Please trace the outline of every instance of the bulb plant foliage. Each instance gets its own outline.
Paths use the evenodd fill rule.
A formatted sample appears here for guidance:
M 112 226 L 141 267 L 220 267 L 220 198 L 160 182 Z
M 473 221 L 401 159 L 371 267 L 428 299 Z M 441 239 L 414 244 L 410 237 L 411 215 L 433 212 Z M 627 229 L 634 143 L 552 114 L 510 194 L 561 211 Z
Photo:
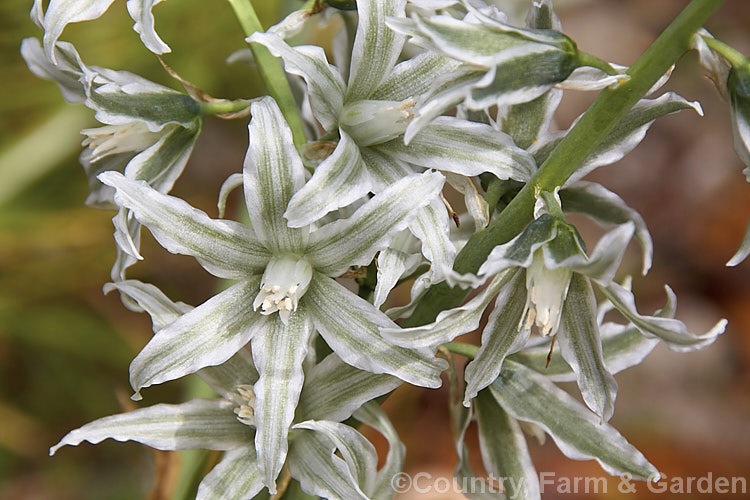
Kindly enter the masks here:
M 657 117 L 684 111 L 702 113 L 700 105 L 661 89 L 682 49 L 669 61 L 625 68 L 582 52 L 564 32 L 549 0 L 530 1 L 525 25 L 513 25 L 498 7 L 479 0 L 312 1 L 265 33 L 247 20 L 257 19 L 249 0 L 231 0 L 271 95 L 232 101 L 212 99 L 183 80 L 184 92 L 165 87 L 128 72 L 86 65 L 71 43 L 60 40 L 68 24 L 100 18 L 114 0 L 51 0 L 46 7 L 36 0 L 30 14 L 44 36 L 23 41 L 21 52 L 34 74 L 56 82 L 66 100 L 89 106 L 103 126 L 85 130 L 80 160 L 91 186 L 88 205 L 113 210 L 117 259 L 105 291 L 118 290 L 126 307 L 151 315 L 154 335 L 129 366 L 135 400 L 146 387 L 197 374 L 218 396 L 175 404 L 157 404 L 96 420 L 68 433 L 50 452 L 86 441 L 133 440 L 161 450 L 206 449 L 224 453 L 196 490 L 198 499 L 297 498 L 365 499 L 391 499 L 406 451 L 380 403 L 403 382 L 429 388 L 450 384 L 452 430 L 458 458 L 457 477 L 474 477 L 464 439 L 468 424 L 476 420 L 484 468 L 518 498 L 540 498 L 540 490 L 523 432 L 546 433 L 572 460 L 596 459 L 607 473 L 646 480 L 658 478 L 657 469 L 610 424 L 617 392 L 616 373 L 639 364 L 659 342 L 678 352 L 708 347 L 726 328 L 722 319 L 707 333 L 693 333 L 675 317 L 676 297 L 668 286 L 666 306 L 652 314 L 639 312 L 629 279 L 617 273 L 632 238 L 641 247 L 644 276 L 651 268 L 653 247 L 644 219 L 606 186 L 581 179 L 594 168 L 614 163 L 636 147 Z M 229 191 L 242 187 L 248 218 L 242 221 L 213 218 L 169 193 L 187 163 L 207 116 L 248 119 L 249 145 L 244 163 L 223 184 L 218 203 L 221 218 Z M 667 45 L 693 47 L 730 106 L 736 151 L 750 173 L 750 61 L 700 28 L 722 1 L 694 0 L 675 21 Z M 127 278 L 127 270 L 140 259 L 140 232 L 144 227 L 169 252 L 194 257 L 208 273 L 233 283 L 196 308 L 167 298 L 155 285 Z M 555 131 L 552 117 L 566 89 L 598 91 L 618 104 L 602 111 L 596 104 L 567 130 Z M 127 0 L 127 9 L 145 46 L 157 55 L 171 51 L 154 29 L 153 1 Z M 289 43 L 290 37 L 315 21 L 340 27 L 328 57 L 321 46 Z M 604 228 L 598 242 L 586 242 L 566 216 L 581 213 Z M 411 282 L 411 303 L 402 307 L 383 308 L 394 287 Z M 359 425 L 372 427 L 386 438 L 390 451 L 380 459 Z M 463 193 L 467 214 L 457 214 L 442 195 L 446 184 Z M 555 170 L 567 148 L 584 152 L 564 173 Z M 478 329 L 485 314 L 479 346 L 455 342 L 456 337 Z M 576 381 L 584 404 L 557 387 L 555 382 Z M 729 263 L 735 266 L 750 253 L 750 235 Z M 303 89 L 295 103 L 283 98 L 290 82 Z M 458 373 L 453 356 L 469 357 L 464 373 Z M 598 118 L 596 136 L 584 132 Z

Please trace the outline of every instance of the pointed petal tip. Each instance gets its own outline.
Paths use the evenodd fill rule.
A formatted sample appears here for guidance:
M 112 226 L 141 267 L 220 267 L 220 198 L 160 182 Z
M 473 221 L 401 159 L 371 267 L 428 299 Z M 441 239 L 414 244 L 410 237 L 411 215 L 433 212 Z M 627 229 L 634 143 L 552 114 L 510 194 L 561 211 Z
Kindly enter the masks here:
M 130 399 L 133 401 L 137 402 L 142 400 L 143 399 L 141 393 L 140 395 L 140 390 L 137 390 L 131 397 Z

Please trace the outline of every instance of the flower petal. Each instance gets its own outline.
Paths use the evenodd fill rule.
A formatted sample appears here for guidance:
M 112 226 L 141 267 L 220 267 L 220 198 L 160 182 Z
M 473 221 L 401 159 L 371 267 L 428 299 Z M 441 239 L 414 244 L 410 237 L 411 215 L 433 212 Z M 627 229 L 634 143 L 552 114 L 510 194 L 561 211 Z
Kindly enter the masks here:
M 579 181 L 559 191 L 563 207 L 566 212 L 575 212 L 585 214 L 606 227 L 623 224 L 628 221 L 632 221 L 635 225 L 635 236 L 640 244 L 643 254 L 643 261 L 642 274 L 646 275 L 652 265 L 653 247 L 653 242 L 645 222 L 638 212 L 628 206 L 618 195 L 599 184 L 585 181 Z
M 428 204 L 440 191 L 443 185 L 444 177 L 437 173 L 429 172 L 401 179 L 369 200 L 350 217 L 327 224 L 311 234 L 306 256 L 316 270 L 330 276 L 340 275 L 353 265 L 365 265 L 370 263 L 376 252 L 384 248 L 396 232 L 405 228 L 418 209 Z
M 652 316 L 644 316 L 638 313 L 632 292 L 616 283 L 612 282 L 604 286 L 600 284 L 599 288 L 607 299 L 613 304 L 616 309 L 647 337 L 661 339 L 671 349 L 678 352 L 685 352 L 700 349 L 713 343 L 720 334 L 724 332 L 727 323 L 725 319 L 720 320 L 712 329 L 701 335 L 697 335 L 689 331 L 683 322 L 675 319 Z
M 128 0 L 127 4 L 127 8 L 130 15 L 135 22 L 133 29 L 139 34 L 142 41 L 149 50 L 156 54 L 162 54 L 172 52 L 169 47 L 158 35 L 155 30 L 154 23 L 154 17 L 152 11 L 153 7 L 164 0 Z
M 574 370 L 583 398 L 587 405 L 605 421 L 609 421 L 614 412 L 614 404 L 617 392 L 617 384 L 604 362 L 596 317 L 596 305 L 593 290 L 587 278 L 577 273 L 573 273 L 563 307 L 561 327 L 558 338 L 562 356 Z
M 170 252 L 193 256 L 205 268 L 214 275 L 225 278 L 242 278 L 262 271 L 270 258 L 270 253 L 258 243 L 251 228 L 233 221 L 210 219 L 205 213 L 194 208 L 181 199 L 159 193 L 144 182 L 130 180 L 115 172 L 100 173 L 99 179 L 105 184 L 117 189 L 116 199 L 117 203 L 130 209 L 138 220 L 150 229 L 155 238 Z
M 232 191 L 243 186 L 244 181 L 244 177 L 242 173 L 234 173 L 229 176 L 222 184 L 217 205 L 219 217 L 223 218 L 225 214 L 227 200 Z
M 299 399 L 298 410 L 301 419 L 308 420 L 317 420 L 344 421 L 366 402 L 388 393 L 403 383 L 400 379 L 386 374 L 375 374 L 352 367 L 343 361 L 335 354 L 330 354 L 322 361 L 313 367 L 306 375 L 306 382 Z
M 245 160 L 244 177 L 245 197 L 249 216 L 253 227 L 260 240 L 269 250 L 292 252 L 302 250 L 307 240 L 308 228 L 294 229 L 288 227 L 284 214 L 291 198 L 304 185 L 304 167 L 292 140 L 292 133 L 275 101 L 268 96 L 251 105 L 252 120 L 249 125 L 250 143 Z
M 730 267 L 736 266 L 745 260 L 750 253 L 750 221 L 747 228 L 746 232 L 740 247 L 730 260 L 725 264 Z
M 313 431 L 323 436 L 334 445 L 342 461 L 335 464 L 347 478 L 350 485 L 364 492 L 373 490 L 378 458 L 374 447 L 365 437 L 352 427 L 341 423 L 326 421 L 313 421 L 309 420 L 294 425 L 292 429 Z
M 435 388 L 441 386 L 440 373 L 446 366 L 444 361 L 435 358 L 429 349 L 407 349 L 389 344 L 380 335 L 379 328 L 393 328 L 397 326 L 386 315 L 327 276 L 316 273 L 305 297 L 310 307 L 310 313 L 319 332 L 333 351 L 347 363 L 357 368 L 374 373 L 386 373 L 418 386 Z
M 239 449 L 227 451 L 221 460 L 203 479 L 198 488 L 196 500 L 251 500 L 263 487 L 263 481 L 257 465 L 257 458 L 254 448 L 250 446 L 245 446 Z
M 305 307 L 303 305 L 289 317 L 288 323 L 284 324 L 277 315 L 272 318 L 263 334 L 255 336 L 252 340 L 252 348 L 253 358 L 260 376 L 253 388 L 255 394 L 254 415 L 256 426 L 255 445 L 258 456 L 258 464 L 265 484 L 272 494 L 276 493 L 275 481 L 285 462 L 288 448 L 287 435 L 292 422 L 304 379 L 302 364 L 308 349 L 309 338 L 312 332 L 312 326 Z
M 654 466 L 649 463 L 642 454 L 629 443 L 611 426 L 601 423 L 600 419 L 566 393 L 547 380 L 544 376 L 510 360 L 506 360 L 504 368 L 497 380 L 488 389 L 503 409 L 516 419 L 536 424 L 550 434 L 561 451 L 570 458 L 578 460 L 595 459 L 611 475 L 621 475 L 628 474 L 635 478 L 646 479 L 652 478 L 658 473 Z
M 527 299 L 526 282 L 526 273 L 516 269 L 508 272 L 506 284 L 500 289 L 494 308 L 482 333 L 481 344 L 473 360 L 465 368 L 466 391 L 463 404 L 468 407 L 472 399 L 483 389 L 492 383 L 501 372 L 503 362 L 506 356 L 522 348 L 526 343 L 530 334 L 530 328 L 523 328 L 522 321 L 526 306 Z
M 406 37 L 386 27 L 385 20 L 387 16 L 401 17 L 405 16 L 405 8 L 406 0 L 382 0 L 375 2 L 364 0 L 358 0 L 357 7 L 359 20 L 353 48 L 347 92 L 345 100 L 349 102 L 369 98 L 385 78 L 390 75 L 399 56 Z
M 368 492 L 369 496 L 375 500 L 391 500 L 394 495 L 393 477 L 402 470 L 406 451 L 405 447 L 399 437 L 395 428 L 386 414 L 376 403 L 371 401 L 360 408 L 355 414 L 355 418 L 380 432 L 386 439 L 390 447 L 383 467 L 377 472 L 374 483 Z
M 431 265 L 431 274 L 430 279 L 433 284 L 443 280 L 446 270 L 452 269 L 457 251 L 450 237 L 449 217 L 444 204 L 440 199 L 434 198 L 428 205 L 417 211 L 415 218 L 409 224 L 410 231 L 420 240 L 422 253 Z
M 527 226 L 522 233 L 506 243 L 495 247 L 480 268 L 479 274 L 483 276 L 496 274 L 509 267 L 519 266 L 528 268 L 531 264 L 536 250 L 554 239 L 557 234 L 557 225 L 554 218 L 545 213 Z
M 115 289 L 137 303 L 142 310 L 148 313 L 152 320 L 153 326 L 153 331 L 157 332 L 175 321 L 182 315 L 193 309 L 191 306 L 182 302 L 173 302 L 160 290 L 154 285 L 131 279 L 132 280 L 123 280 L 105 284 L 103 288 L 105 295 Z
M 521 148 L 527 149 L 533 144 L 537 142 L 548 132 L 554 113 L 562 98 L 563 91 L 556 89 L 551 89 L 540 96 L 528 102 L 498 108 L 498 117 L 497 122 L 500 130 L 510 135 L 516 145 Z
M 402 161 L 428 168 L 447 171 L 467 176 L 476 176 L 489 171 L 500 179 L 527 180 L 536 168 L 534 161 L 528 153 L 514 145 L 510 137 L 484 124 L 476 123 L 451 117 L 439 117 L 420 131 L 410 142 L 408 146 L 399 138 L 377 146 L 378 149 Z
M 259 291 L 260 277 L 254 277 L 236 284 L 200 305 L 157 333 L 132 362 L 130 366 L 130 380 L 138 398 L 138 393 L 142 388 L 178 378 L 208 366 L 215 366 L 229 359 L 243 347 L 256 333 L 266 331 L 272 319 L 252 311 L 252 297 Z
M 377 269 L 377 278 L 376 285 L 373 295 L 373 305 L 379 309 L 385 302 L 390 293 L 404 274 L 411 270 L 414 270 L 421 260 L 420 255 L 408 254 L 400 250 L 392 248 L 386 248 L 379 253 L 377 259 L 378 264 Z
M 43 50 L 39 41 L 35 38 L 27 38 L 22 41 L 20 52 L 29 68 L 37 77 L 54 81 L 58 86 L 63 97 L 67 102 L 76 103 L 85 101 L 86 97 L 83 83 L 79 82 L 83 72 L 81 68 L 83 64 L 73 45 L 66 42 L 59 42 L 53 47 L 56 55 L 54 63 Z
M 437 78 L 454 71 L 460 66 L 459 62 L 436 53 L 424 52 L 412 58 L 398 64 L 388 76 L 386 80 L 382 82 L 369 98 L 377 100 L 402 101 L 411 98 L 415 98 L 428 91 Z
M 395 327 L 391 325 L 381 328 L 381 333 L 385 339 L 397 345 L 415 348 L 435 347 L 441 344 L 452 340 L 458 336 L 472 331 L 478 328 L 481 317 L 486 307 L 499 291 L 503 289 L 513 278 L 515 274 L 511 272 L 495 277 L 487 287 L 466 303 L 453 309 L 441 311 L 438 315 L 436 321 L 428 325 L 406 328 Z
M 333 210 L 347 206 L 368 194 L 372 190 L 372 185 L 359 153 L 359 148 L 352 138 L 344 131 L 340 130 L 341 138 L 333 153 L 318 165 L 311 179 L 294 194 L 284 215 L 290 227 L 301 227 L 309 225 Z
M 483 464 L 490 477 L 497 481 L 501 481 L 508 498 L 528 500 L 541 499 L 539 488 L 539 479 L 530 457 L 525 438 L 518 423 L 502 409 L 489 391 L 481 391 L 475 399 L 475 408 L 479 441 Z
M 353 479 L 346 462 L 335 454 L 336 445 L 322 433 L 299 429 L 290 444 L 288 463 L 292 476 L 299 481 L 304 491 L 310 495 L 317 497 L 353 500 L 369 500 L 367 496 Z
M 315 117 L 326 131 L 334 130 L 338 124 L 338 119 L 343 107 L 343 98 L 346 86 L 338 71 L 328 63 L 323 48 L 315 46 L 300 46 L 292 48 L 277 35 L 257 32 L 247 39 L 250 43 L 258 43 L 266 47 L 273 55 L 282 59 L 286 72 L 303 77 L 307 85 L 312 109 Z
M 222 400 L 211 400 L 195 399 L 179 405 L 160 404 L 98 419 L 70 432 L 56 445 L 50 449 L 50 456 L 64 445 L 76 446 L 85 440 L 95 445 L 108 438 L 120 441 L 136 441 L 161 450 L 176 450 L 201 448 L 213 450 L 228 450 L 246 446 L 252 434 L 251 429 L 238 421 L 233 411 L 233 403 Z
M 54 47 L 67 24 L 91 20 L 98 18 L 104 14 L 114 0 L 51 0 L 44 15 L 43 23 L 44 35 L 44 47 L 48 57 L 51 61 L 56 62 Z M 41 12 L 42 0 L 34 0 L 34 10 Z

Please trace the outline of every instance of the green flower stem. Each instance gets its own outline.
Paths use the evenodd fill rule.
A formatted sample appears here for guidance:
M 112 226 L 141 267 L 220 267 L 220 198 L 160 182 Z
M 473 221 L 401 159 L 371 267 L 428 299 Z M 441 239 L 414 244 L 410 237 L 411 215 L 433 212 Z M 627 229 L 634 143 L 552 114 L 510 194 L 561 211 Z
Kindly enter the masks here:
M 280 62 L 264 46 L 251 42 L 250 47 L 267 90 L 271 96 L 275 99 L 292 131 L 294 143 L 299 147 L 305 144 L 306 140 L 300 116 L 293 96 L 285 74 Z M 228 0 L 233 9 L 244 32 L 248 36 L 258 31 L 263 31 L 262 26 L 252 5 L 250 0 Z
M 514 199 L 485 229 L 474 234 L 456 257 L 454 268 L 459 273 L 476 272 L 494 247 L 507 242 L 521 232 L 533 219 L 534 193 L 538 190 L 553 191 L 555 187 L 563 185 L 607 134 L 627 112 L 690 47 L 691 37 L 725 1 L 723 0 L 693 0 L 674 20 L 626 73 L 632 78 L 615 89 L 605 89 L 587 111 L 553 151 L 548 158 Z M 424 296 L 411 316 L 402 322 L 402 326 L 407 327 L 426 324 L 434 321 L 439 311 L 458 306 L 469 292 L 456 287 L 452 288 L 444 282 L 430 288 Z
M 478 347 L 473 345 L 459 342 L 449 342 L 442 345 L 445 349 L 453 353 L 462 355 L 470 359 L 474 359 L 478 350 Z
M 596 68 L 601 70 L 607 74 L 612 76 L 619 74 L 617 70 L 612 67 L 609 63 L 595 56 L 579 51 L 577 54 L 577 59 L 580 66 L 588 66 Z
M 210 115 L 230 113 L 235 113 L 246 109 L 256 100 L 237 100 L 233 101 L 206 102 L 200 103 L 201 113 L 203 115 Z
M 750 71 L 750 59 L 745 57 L 742 53 L 722 42 L 714 38 L 704 36 L 703 39 L 708 46 L 723 57 L 735 68 L 744 68 Z

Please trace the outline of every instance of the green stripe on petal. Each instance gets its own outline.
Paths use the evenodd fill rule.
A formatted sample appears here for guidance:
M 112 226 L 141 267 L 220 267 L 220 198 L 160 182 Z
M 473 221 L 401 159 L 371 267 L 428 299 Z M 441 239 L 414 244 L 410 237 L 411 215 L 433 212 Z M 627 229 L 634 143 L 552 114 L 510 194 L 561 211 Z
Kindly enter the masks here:
M 488 125 L 466 121 L 451 117 L 439 117 L 420 131 L 406 147 L 401 137 L 375 147 L 380 150 L 400 160 L 427 168 L 447 171 L 471 177 L 489 172 L 501 179 L 508 179 L 527 180 L 536 168 L 533 157 L 513 144 L 512 139 L 505 134 L 494 129 Z
M 499 292 L 494 308 L 482 333 L 481 344 L 473 360 L 467 365 L 465 370 L 466 392 L 464 399 L 464 405 L 469 407 L 469 402 L 483 389 L 492 383 L 501 372 L 504 359 L 507 355 L 517 351 L 525 345 L 530 335 L 530 329 L 521 327 L 522 318 L 526 308 L 527 297 L 525 272 L 516 269 L 507 272 L 506 283 Z
M 284 214 L 291 199 L 304 183 L 304 167 L 292 140 L 292 133 L 275 101 L 268 96 L 251 105 L 252 119 L 249 126 L 250 142 L 244 165 L 244 179 L 245 195 L 249 218 L 260 240 L 271 250 L 291 252 L 302 250 L 307 240 L 308 228 L 294 229 L 288 227 Z
M 116 201 L 131 210 L 140 223 L 148 227 L 161 245 L 171 252 L 195 257 L 201 265 L 214 275 L 224 278 L 242 278 L 262 271 L 270 258 L 270 253 L 258 243 L 252 229 L 233 221 L 211 219 L 203 212 L 192 207 L 181 199 L 159 193 L 143 181 L 132 181 L 115 172 L 106 172 L 99 175 L 99 179 L 105 184 L 113 187 L 117 190 Z
M 456 308 L 442 311 L 438 315 L 436 321 L 428 325 L 408 328 L 390 327 L 381 328 L 382 337 L 395 344 L 415 348 L 433 347 L 452 340 L 458 336 L 472 331 L 479 327 L 480 320 L 486 307 L 502 288 L 506 286 L 516 274 L 511 272 L 495 277 L 487 287 L 466 303 Z
M 215 366 L 229 359 L 236 353 L 257 333 L 261 333 L 268 328 L 271 318 L 255 313 L 252 309 L 252 297 L 258 293 L 260 281 L 258 276 L 236 284 L 200 305 L 157 333 L 132 362 L 130 366 L 130 382 L 136 392 L 145 387 L 178 378 L 208 366 Z
M 212 450 L 228 450 L 246 446 L 252 435 L 251 429 L 238 421 L 233 411 L 234 407 L 233 403 L 221 400 L 211 400 L 195 399 L 179 405 L 161 404 L 99 419 L 70 432 L 56 445 L 50 449 L 50 456 L 63 446 L 76 446 L 85 440 L 95 445 L 108 438 L 120 441 L 136 441 L 159 450 L 176 450 L 201 448 Z
M 531 460 L 525 438 L 518 423 L 507 414 L 498 404 L 489 391 L 481 391 L 475 400 L 475 408 L 480 448 L 485 469 L 491 478 L 502 481 L 507 498 L 522 500 L 532 500 L 541 498 L 537 473 Z
M 437 173 L 428 173 L 413 175 L 399 180 L 372 198 L 354 212 L 349 218 L 329 223 L 311 234 L 309 246 L 305 253 L 306 257 L 317 271 L 332 276 L 337 276 L 343 273 L 352 265 L 364 265 L 369 264 L 376 252 L 385 247 L 397 231 L 405 228 L 418 209 L 428 204 L 440 191 L 444 182 L 444 177 Z
M 386 373 L 418 386 L 435 388 L 441 386 L 440 373 L 446 366 L 445 361 L 434 357 L 429 349 L 407 349 L 387 343 L 380 334 L 380 328 L 396 328 L 395 323 L 369 303 L 357 296 L 329 277 L 316 273 L 305 296 L 310 308 L 310 313 L 319 332 L 335 353 L 347 363 L 357 368 L 374 373 Z
M 257 464 L 257 458 L 254 448 L 249 445 L 239 449 L 227 451 L 221 461 L 204 477 L 199 486 L 197 493 L 196 500 L 249 500 L 263 489 L 263 482 Z
M 340 458 L 336 465 L 345 467 L 344 472 L 351 485 L 365 492 L 371 491 L 375 483 L 375 474 L 378 458 L 374 446 L 354 428 L 341 423 L 326 421 L 312 421 L 308 420 L 294 425 L 293 430 L 302 429 L 315 432 L 322 435 L 334 445 Z
M 644 479 L 652 478 L 658 473 L 655 467 L 648 462 L 645 457 L 611 426 L 601 423 L 599 418 L 540 374 L 507 359 L 503 371 L 495 382 L 488 389 L 503 409 L 516 419 L 536 424 L 549 433 L 563 453 L 570 458 L 578 460 L 595 459 L 609 473 L 615 475 L 628 474 L 635 478 Z
M 346 98 L 346 102 L 353 102 L 357 100 L 369 98 L 385 78 L 390 75 L 397 61 L 406 37 L 393 31 L 385 25 L 386 17 L 404 17 L 406 0 L 380 0 L 375 2 L 367 0 L 358 0 L 357 7 L 359 20 L 353 48 Z
M 574 370 L 583 398 L 587 405 L 605 421 L 609 420 L 614 412 L 614 404 L 617 392 L 617 383 L 605 365 L 596 317 L 596 304 L 593 290 L 587 278 L 577 273 L 573 273 L 563 307 L 562 313 L 561 330 L 557 336 L 562 356 Z
M 313 367 L 306 375 L 306 382 L 300 397 L 297 413 L 300 419 L 309 420 L 321 420 L 344 421 L 366 402 L 388 393 L 401 385 L 402 381 L 395 377 L 384 374 L 375 374 L 355 368 L 345 363 L 335 354 L 331 354 L 322 361 Z
M 311 179 L 300 188 L 291 199 L 284 215 L 290 227 L 301 227 L 306 226 L 319 219 L 332 210 L 347 206 L 368 194 L 371 190 L 371 183 L 365 167 L 360 156 L 358 146 L 346 132 L 340 130 L 340 141 L 331 155 L 318 165 Z
M 282 59 L 286 72 L 302 77 L 307 84 L 312 109 L 315 117 L 327 131 L 334 130 L 338 124 L 338 118 L 343 108 L 343 98 L 346 86 L 338 71 L 328 63 L 323 48 L 315 46 L 301 46 L 292 48 L 277 35 L 256 32 L 247 40 L 265 46 L 273 55 Z
M 646 336 L 650 338 L 659 338 L 671 349 L 678 352 L 687 352 L 703 348 L 713 343 L 720 334 L 724 332 L 727 323 L 725 319 L 720 320 L 712 329 L 701 335 L 697 335 L 689 331 L 683 322 L 675 319 L 655 316 L 645 316 L 638 313 L 633 295 L 631 291 L 613 282 L 604 286 L 600 284 L 599 289 L 618 311 Z
M 275 481 L 285 462 L 288 449 L 287 435 L 294 416 L 304 379 L 302 363 L 307 353 L 312 328 L 305 307 L 301 306 L 290 317 L 286 325 L 275 314 L 263 333 L 254 337 L 252 341 L 253 358 L 260 376 L 253 388 L 255 395 L 255 402 L 253 406 L 256 425 L 255 445 L 258 455 L 258 465 L 263 476 L 264 482 L 272 494 L 276 493 Z
M 288 463 L 292 476 L 299 481 L 304 491 L 309 494 L 318 497 L 333 499 L 360 500 L 369 500 L 367 496 L 356 483 L 353 483 L 347 464 L 335 453 L 336 447 L 325 435 L 312 431 L 301 429 L 294 432 L 294 437 L 290 444 Z
M 401 101 L 419 96 L 429 90 L 438 78 L 459 68 L 460 63 L 439 54 L 430 52 L 424 52 L 397 65 L 388 77 L 375 91 L 369 98 L 376 100 Z

